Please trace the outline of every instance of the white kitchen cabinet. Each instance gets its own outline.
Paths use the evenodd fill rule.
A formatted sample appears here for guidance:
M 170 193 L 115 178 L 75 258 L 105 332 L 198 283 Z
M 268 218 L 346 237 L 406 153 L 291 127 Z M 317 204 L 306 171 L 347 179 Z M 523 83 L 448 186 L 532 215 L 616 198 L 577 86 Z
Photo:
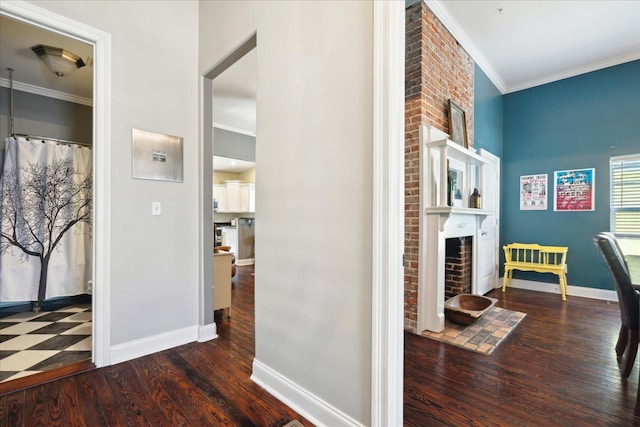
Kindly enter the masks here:
M 232 180 L 227 180 L 224 185 L 225 200 L 224 201 L 224 210 L 221 210 L 219 202 L 218 212 L 239 213 L 255 212 L 255 183 L 241 183 L 240 181 Z
M 255 184 L 251 183 L 244 183 L 240 185 L 240 212 L 255 212 Z
M 223 213 L 251 213 L 255 212 L 255 183 L 242 183 L 238 180 L 228 180 L 223 184 L 213 184 L 213 198 L 217 205 L 217 210 L 214 212 Z
M 240 181 L 234 180 L 228 180 L 225 182 L 226 188 L 226 202 L 227 212 L 241 212 L 240 195 Z
M 222 246 L 230 246 L 230 252 L 237 254 L 238 248 L 238 233 L 236 227 L 222 227 Z
M 213 198 L 216 203 L 217 201 L 217 208 L 216 212 L 224 213 L 228 211 L 227 202 L 227 198 L 226 185 L 222 184 L 213 184 Z

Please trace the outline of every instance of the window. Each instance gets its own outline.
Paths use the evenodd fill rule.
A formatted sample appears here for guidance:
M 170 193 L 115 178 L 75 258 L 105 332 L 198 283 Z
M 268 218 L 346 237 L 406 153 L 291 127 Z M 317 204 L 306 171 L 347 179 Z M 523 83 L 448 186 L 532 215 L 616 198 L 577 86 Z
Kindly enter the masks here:
M 614 157 L 610 158 L 610 223 L 611 231 L 615 233 L 619 236 L 640 237 L 640 154 Z

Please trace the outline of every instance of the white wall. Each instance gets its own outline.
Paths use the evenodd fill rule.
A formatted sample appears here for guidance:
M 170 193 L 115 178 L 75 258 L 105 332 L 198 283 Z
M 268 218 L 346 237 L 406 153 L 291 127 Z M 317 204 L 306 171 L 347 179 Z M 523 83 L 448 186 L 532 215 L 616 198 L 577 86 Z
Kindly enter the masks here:
M 257 50 L 256 235 L 256 361 L 271 375 L 259 375 L 269 389 L 278 389 L 276 378 L 283 379 L 284 389 L 298 387 L 336 410 L 345 422 L 368 424 L 370 419 L 371 376 L 372 164 L 372 42 L 373 29 L 372 4 L 368 1 L 338 2 L 200 2 L 200 73 L 205 74 L 257 30 Z M 328 418 L 306 412 L 327 425 Z
M 198 3 L 194 1 L 131 1 L 123 2 L 101 1 L 30 1 L 35 5 L 111 34 L 112 39 L 111 100 L 111 233 L 111 346 L 126 346 L 137 340 L 148 340 L 155 336 L 194 327 L 198 324 L 198 102 Z M 184 137 L 184 183 L 175 183 L 131 179 L 131 131 L 136 128 Z M 151 216 L 151 201 L 161 201 L 163 216 Z

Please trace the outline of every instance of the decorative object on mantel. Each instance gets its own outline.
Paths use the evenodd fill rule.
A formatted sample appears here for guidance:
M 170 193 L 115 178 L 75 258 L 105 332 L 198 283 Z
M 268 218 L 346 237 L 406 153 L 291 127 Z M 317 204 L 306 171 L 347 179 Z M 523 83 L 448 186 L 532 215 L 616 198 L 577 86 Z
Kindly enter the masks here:
M 444 343 L 453 345 L 468 350 L 487 355 L 490 355 L 518 325 L 526 315 L 525 313 L 514 311 L 499 307 L 494 306 L 490 311 L 473 324 L 468 326 L 461 325 L 445 320 L 445 326 L 442 332 L 423 331 L 422 336 Z
M 467 131 L 466 128 L 466 118 L 465 111 L 458 106 L 449 98 L 449 127 L 450 139 L 468 149 Z
M 479 209 L 481 206 L 481 196 L 477 188 L 474 188 L 474 190 L 471 195 L 470 198 L 470 203 L 469 207 Z

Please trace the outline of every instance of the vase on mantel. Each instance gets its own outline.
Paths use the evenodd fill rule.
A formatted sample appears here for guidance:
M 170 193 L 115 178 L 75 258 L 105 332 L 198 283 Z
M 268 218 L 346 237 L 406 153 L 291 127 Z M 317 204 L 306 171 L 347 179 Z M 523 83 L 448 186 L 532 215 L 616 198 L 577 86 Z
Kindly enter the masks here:
M 474 188 L 474 190 L 471 195 L 470 198 L 470 208 L 478 208 L 479 210 L 481 203 L 481 196 L 477 188 Z

